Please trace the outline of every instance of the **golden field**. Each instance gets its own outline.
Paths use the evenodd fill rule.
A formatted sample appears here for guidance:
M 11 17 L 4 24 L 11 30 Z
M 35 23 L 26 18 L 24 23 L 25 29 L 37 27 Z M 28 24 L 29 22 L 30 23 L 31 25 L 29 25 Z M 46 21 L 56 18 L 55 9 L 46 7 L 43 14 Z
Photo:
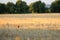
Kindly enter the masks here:
M 60 30 L 60 14 L 59 13 L 53 14 L 55 13 L 51 14 L 53 13 L 47 14 L 49 13 L 45 14 L 0 14 L 0 26 L 1 24 L 0 28 L 3 28 L 9 25 L 10 29 L 11 28 L 18 28 L 19 25 L 19 28 L 28 29 L 49 29 L 56 30 Z M 13 26 L 14 27 L 12 27 L 12 26 Z
M 0 14 L 0 40 L 60 40 L 60 14 L 59 13 L 53 14 L 55 13 L 51 14 L 53 13 L 47 14 L 49 13 L 45 14 Z

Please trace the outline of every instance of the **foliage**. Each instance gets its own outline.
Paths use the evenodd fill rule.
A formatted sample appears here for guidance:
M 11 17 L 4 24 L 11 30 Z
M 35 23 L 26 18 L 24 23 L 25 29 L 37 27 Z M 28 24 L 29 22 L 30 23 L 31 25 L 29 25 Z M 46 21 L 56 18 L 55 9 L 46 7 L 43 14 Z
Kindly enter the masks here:
M 46 8 L 46 7 L 45 3 L 41 2 L 40 0 L 32 3 L 28 6 L 25 1 L 18 0 L 15 5 L 13 2 L 8 2 L 7 4 L 1 3 L 0 4 L 0 14 L 5 13 L 12 13 L 10 14 L 15 13 L 21 13 L 19 14 L 24 13 L 47 13 L 45 12 L 50 13 L 51 12 L 56 13 L 60 13 L 60 1 L 58 0 L 57 0 L 53 2 L 52 3 L 50 8 Z
M 30 3 L 29 10 L 33 13 L 44 13 L 45 11 L 45 4 L 40 1 L 36 1 L 38 2 L 35 2 L 31 4 Z
M 8 2 L 6 6 L 7 6 L 7 12 L 10 13 L 15 13 L 15 4 L 11 2 Z
M 3 13 L 5 13 L 7 9 L 6 10 L 6 5 L 1 3 L 0 4 L 0 14 Z
M 29 8 L 27 4 L 25 3 L 27 2 L 21 1 L 17 1 L 16 4 L 16 12 L 19 13 L 28 13 L 29 12 L 28 8 Z
M 51 8 L 51 12 L 58 13 L 60 12 L 60 1 L 54 1 L 53 3 L 52 1 Z

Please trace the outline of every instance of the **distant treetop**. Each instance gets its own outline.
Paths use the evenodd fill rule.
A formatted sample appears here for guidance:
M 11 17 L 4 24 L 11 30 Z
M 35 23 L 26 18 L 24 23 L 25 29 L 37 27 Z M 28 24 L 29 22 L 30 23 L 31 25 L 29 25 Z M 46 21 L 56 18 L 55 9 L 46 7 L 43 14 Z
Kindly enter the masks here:
M 16 0 L 19 1 L 23 1 L 21 0 Z

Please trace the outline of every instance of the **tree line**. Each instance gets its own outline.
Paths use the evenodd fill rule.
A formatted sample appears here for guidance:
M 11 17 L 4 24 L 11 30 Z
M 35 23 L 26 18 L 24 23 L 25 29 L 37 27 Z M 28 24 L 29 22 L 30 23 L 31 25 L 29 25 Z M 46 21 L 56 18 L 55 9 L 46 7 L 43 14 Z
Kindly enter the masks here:
M 7 4 L 1 3 L 0 4 L 0 14 L 5 13 L 9 14 L 7 13 L 11 14 L 13 13 L 13 14 L 17 13 L 15 14 L 20 13 L 20 14 L 23 13 L 60 13 L 60 1 L 56 1 L 52 2 L 50 8 L 47 8 L 45 3 L 41 2 L 42 1 L 37 1 L 30 4 L 31 5 L 26 5 L 28 4 L 24 1 L 17 1 L 15 5 L 13 2 L 8 2 Z

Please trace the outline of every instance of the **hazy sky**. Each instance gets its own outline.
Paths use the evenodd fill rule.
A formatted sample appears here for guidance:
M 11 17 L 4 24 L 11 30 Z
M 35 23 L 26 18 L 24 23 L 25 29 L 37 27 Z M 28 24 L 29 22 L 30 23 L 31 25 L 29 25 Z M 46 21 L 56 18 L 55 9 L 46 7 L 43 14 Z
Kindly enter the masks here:
M 16 3 L 16 0 L 0 0 L 1 3 L 13 2 Z M 21 0 L 27 2 L 28 5 L 33 2 L 34 2 L 39 0 Z M 47 4 L 51 4 L 52 1 L 55 1 L 53 0 L 41 0 L 41 1 L 46 3 Z

